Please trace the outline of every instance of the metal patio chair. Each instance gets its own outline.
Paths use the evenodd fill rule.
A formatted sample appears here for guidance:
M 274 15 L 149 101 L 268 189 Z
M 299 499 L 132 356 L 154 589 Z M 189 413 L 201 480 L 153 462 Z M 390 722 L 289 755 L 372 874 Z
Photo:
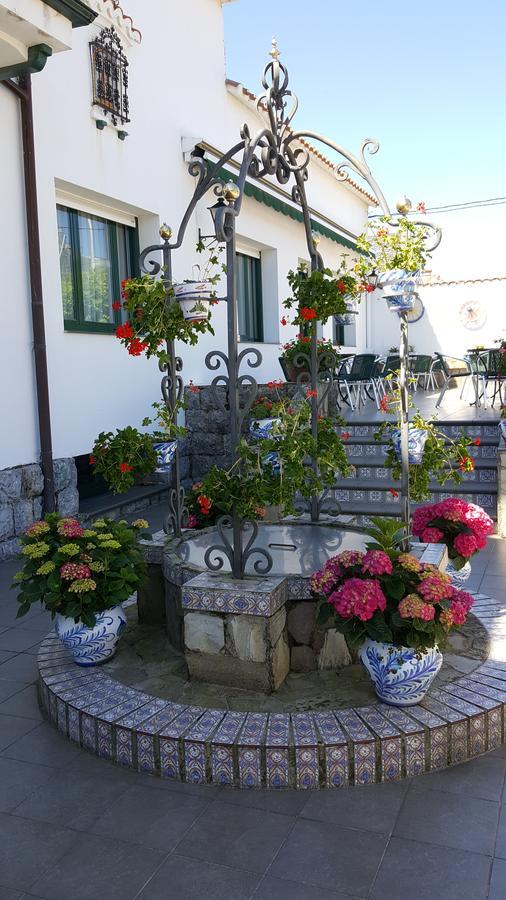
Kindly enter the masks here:
M 436 408 L 439 408 L 451 380 L 456 379 L 463 378 L 464 382 L 461 393 L 461 397 L 465 386 L 466 380 L 470 377 L 475 382 L 476 396 L 478 401 L 478 380 L 482 379 L 482 390 L 485 391 L 485 382 L 482 375 L 476 367 L 473 367 L 469 359 L 454 357 L 436 353 L 435 355 L 439 365 L 438 369 L 442 372 L 443 378 L 443 383 L 440 394 L 436 403 Z M 486 406 L 486 394 L 484 397 L 484 406 Z
M 421 383 L 425 390 L 427 387 L 427 383 L 432 364 L 432 356 L 429 355 L 414 354 L 410 356 L 410 370 L 411 382 L 415 390 L 417 390 Z
M 353 410 L 366 402 L 364 396 L 368 389 L 372 392 L 374 401 L 379 410 L 380 395 L 377 383 L 376 364 L 378 360 L 377 354 L 358 354 L 349 361 L 344 362 L 337 375 L 339 395 Z M 346 390 L 346 397 L 342 390 L 342 387 Z M 355 392 L 355 401 L 351 394 Z

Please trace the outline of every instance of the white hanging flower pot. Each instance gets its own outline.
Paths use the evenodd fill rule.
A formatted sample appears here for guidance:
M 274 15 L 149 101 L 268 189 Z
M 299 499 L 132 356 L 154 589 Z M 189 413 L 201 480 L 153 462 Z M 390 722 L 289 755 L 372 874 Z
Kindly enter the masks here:
M 417 271 L 412 272 L 401 269 L 396 269 L 382 273 L 378 278 L 378 287 L 384 290 L 384 297 L 387 303 L 389 311 L 413 310 L 416 300 L 416 288 L 420 280 L 421 272 Z
M 213 288 L 210 282 L 202 281 L 189 281 L 173 285 L 175 299 L 179 302 L 185 320 L 192 321 L 202 321 L 207 319 L 209 315 L 209 306 L 213 291 Z
M 427 430 L 410 425 L 408 431 L 408 458 L 409 464 L 418 465 L 422 463 L 425 444 L 427 439 Z M 401 461 L 401 431 L 398 429 L 392 432 L 392 441 L 395 454 L 398 460 Z

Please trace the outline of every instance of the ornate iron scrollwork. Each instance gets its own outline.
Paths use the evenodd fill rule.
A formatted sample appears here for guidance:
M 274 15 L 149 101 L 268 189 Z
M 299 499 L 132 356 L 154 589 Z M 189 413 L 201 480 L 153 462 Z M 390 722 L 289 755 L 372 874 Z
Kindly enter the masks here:
M 101 107 L 105 114 L 109 114 L 113 125 L 129 123 L 128 76 L 128 61 L 124 53 L 120 39 L 112 27 L 105 27 L 96 38 L 90 42 L 90 49 L 92 73 L 93 104 Z

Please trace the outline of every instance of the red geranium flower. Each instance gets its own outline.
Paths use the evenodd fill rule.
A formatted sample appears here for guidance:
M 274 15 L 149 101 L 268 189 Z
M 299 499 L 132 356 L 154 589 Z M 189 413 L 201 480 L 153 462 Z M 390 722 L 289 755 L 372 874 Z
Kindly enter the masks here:
M 125 473 L 133 470 L 132 466 L 124 462 L 119 463 L 120 472 Z
M 417 205 L 417 211 L 421 213 L 425 213 L 426 211 L 426 206 L 424 201 L 420 201 Z
M 475 466 L 474 460 L 469 456 L 464 456 L 460 458 L 459 467 L 462 472 L 471 472 L 474 470 Z
M 313 308 L 303 307 L 300 311 L 300 315 L 304 320 L 308 321 L 316 318 L 316 310 Z
M 472 444 L 476 446 L 480 446 L 481 444 L 481 438 L 478 437 L 472 441 Z
M 121 339 L 126 340 L 133 338 L 134 332 L 131 324 L 128 320 L 127 322 L 117 326 L 115 333 L 117 337 Z
M 190 378 L 189 385 L 189 389 L 191 393 L 195 393 L 195 394 L 200 392 L 200 388 L 198 386 L 194 385 L 192 380 Z
M 340 293 L 346 293 L 347 288 L 345 283 L 341 278 L 336 284 L 337 288 Z
M 285 316 L 283 316 L 280 321 L 280 322 L 282 326 L 286 326 L 288 324 L 287 320 Z
M 387 396 L 383 396 L 380 401 L 380 409 L 384 412 L 388 412 L 389 407 L 388 400 Z
M 370 284 L 365 285 L 365 291 L 369 293 L 374 291 L 375 289 L 374 285 Z
M 341 434 L 341 438 L 342 440 L 346 440 L 350 438 L 351 435 L 349 431 L 343 431 Z
M 135 337 L 132 338 L 128 347 L 128 353 L 133 356 L 140 356 L 145 349 L 146 351 L 148 344 Z
M 89 458 L 89 464 L 93 466 L 96 462 L 95 457 L 92 455 L 90 455 Z
M 399 492 L 393 488 L 389 488 L 389 491 L 393 497 L 397 497 L 399 496 Z
M 122 305 L 120 301 L 116 300 L 112 303 L 112 309 L 115 310 L 120 310 L 122 307 Z
M 312 398 L 317 396 L 317 390 L 312 390 L 309 388 L 307 388 L 306 391 L 306 397 L 308 398 Z

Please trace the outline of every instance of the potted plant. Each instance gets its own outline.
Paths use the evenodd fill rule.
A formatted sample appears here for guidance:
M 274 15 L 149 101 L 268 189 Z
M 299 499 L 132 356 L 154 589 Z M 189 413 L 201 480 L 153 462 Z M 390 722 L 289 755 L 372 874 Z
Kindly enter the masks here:
M 492 519 L 481 507 L 456 498 L 448 498 L 440 502 L 420 507 L 414 511 L 412 528 L 413 534 L 423 542 L 444 543 L 448 547 L 449 563 L 446 570 L 456 587 L 464 584 L 471 574 L 470 560 L 476 553 L 485 548 L 488 536 L 492 533 L 494 526 Z
M 365 277 L 348 270 L 345 259 L 336 274 L 327 268 L 308 272 L 306 266 L 301 266 L 296 270 L 290 270 L 287 277 L 292 294 L 282 305 L 288 310 L 295 309 L 294 324 L 305 326 L 308 322 L 319 321 L 324 324 L 333 315 L 344 315 L 362 293 L 374 290 L 373 286 L 367 283 Z
M 408 454 L 411 498 L 417 503 L 430 498 L 430 483 L 433 478 L 443 485 L 449 481 L 459 485 L 462 481 L 463 473 L 474 471 L 474 461 L 468 452 L 469 446 L 475 442 L 463 433 L 455 441 L 437 429 L 435 424 L 425 419 L 417 409 L 408 426 Z M 379 405 L 384 413 L 396 412 L 396 419 L 383 421 L 374 434 L 374 439 L 379 442 L 387 434 L 388 442 L 384 465 L 392 470 L 393 480 L 401 480 L 401 434 L 399 426 L 400 410 L 400 393 L 397 387 L 393 387 L 390 393 L 383 398 Z M 391 386 L 394 382 L 393 376 L 387 376 Z M 413 405 L 410 397 L 409 406 Z
M 215 238 L 207 246 L 202 238 L 197 244 L 196 248 L 198 253 L 202 253 L 207 249 L 209 253 L 207 261 L 203 266 L 198 264 L 193 267 L 194 273 L 197 269 L 197 278 L 187 279 L 182 282 L 173 284 L 174 295 L 180 306 L 184 319 L 191 322 L 204 322 L 209 318 L 210 304 L 216 296 L 216 286 L 222 273 L 226 272 L 226 266 L 220 263 L 219 254 L 223 248 L 219 247 Z
M 76 519 L 52 513 L 31 525 L 21 537 L 21 553 L 24 558 L 23 568 L 15 577 L 15 586 L 19 588 L 19 602 L 18 617 L 25 615 L 34 603 L 42 603 L 55 621 L 55 631 L 78 665 L 91 666 L 111 658 L 126 623 L 126 617 L 121 604 L 137 589 L 145 570 L 144 560 L 137 546 L 138 537 L 149 537 L 147 521 L 138 519 L 130 526 L 124 521 L 101 519 L 94 522 L 91 527 L 83 527 Z
M 433 566 L 421 563 L 412 554 L 395 550 L 387 530 L 393 527 L 374 517 L 372 527 L 367 533 L 374 539 L 366 545 L 368 551 L 345 551 L 328 560 L 323 568 L 312 576 L 311 587 L 319 602 L 319 622 L 330 624 L 343 634 L 351 647 L 358 647 L 359 658 L 370 676 L 377 695 L 383 702 L 400 707 L 415 705 L 421 701 L 442 665 L 442 650 L 451 631 L 464 623 L 473 603 L 471 595 L 454 587 L 449 576 Z M 403 537 L 401 529 L 395 544 Z
M 157 419 L 146 417 L 142 422 L 142 426 L 147 427 L 156 423 L 159 427 L 152 433 L 146 433 L 130 426 L 111 432 L 101 432 L 96 439 L 90 457 L 90 463 L 93 467 L 94 475 L 101 475 L 113 493 L 125 492 L 136 484 L 139 480 L 158 472 L 169 472 L 176 448 L 176 439 L 186 435 L 186 429 L 176 424 L 177 412 L 185 407 L 183 401 L 178 401 L 173 413 L 164 403 L 156 402 L 152 404 Z
M 299 375 L 310 372 L 310 346 L 311 340 L 310 336 L 299 333 L 296 338 L 282 345 L 282 352 L 279 361 L 287 382 L 297 382 Z M 317 352 L 319 372 L 330 372 L 338 362 L 338 355 L 331 341 L 324 339 L 317 339 Z

